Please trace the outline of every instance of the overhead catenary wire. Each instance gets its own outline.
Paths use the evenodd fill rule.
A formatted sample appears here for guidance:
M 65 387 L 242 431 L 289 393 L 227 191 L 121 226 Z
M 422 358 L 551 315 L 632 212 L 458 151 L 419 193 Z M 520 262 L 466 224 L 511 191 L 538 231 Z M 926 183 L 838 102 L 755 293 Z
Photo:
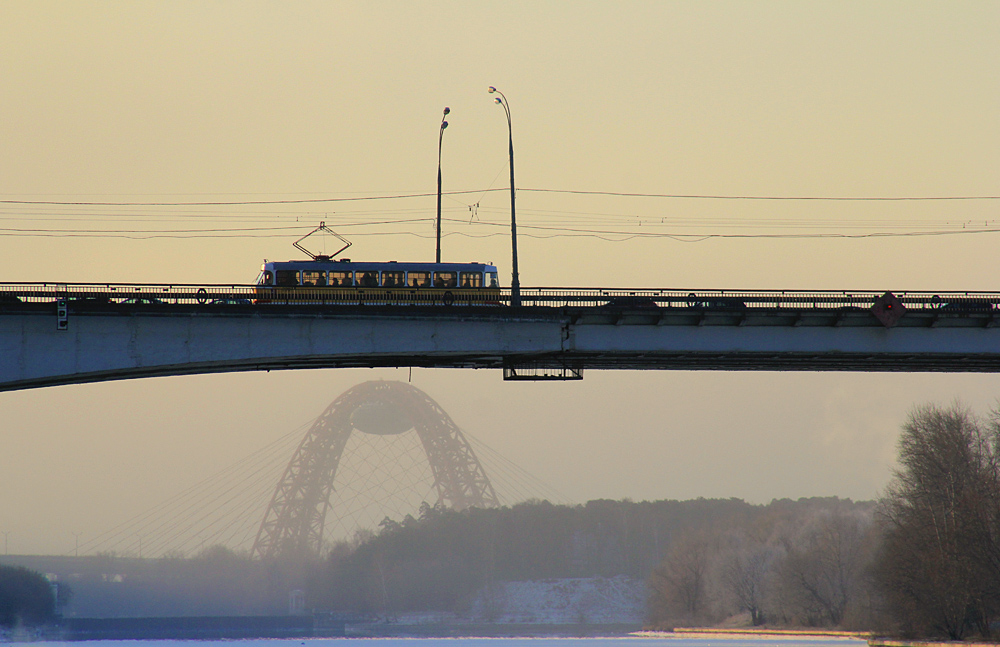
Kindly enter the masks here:
M 303 204 L 369 201 L 378 200 L 389 200 L 428 197 L 436 197 L 437 193 L 409 193 L 410 194 L 375 195 L 344 197 L 288 199 L 270 200 L 214 201 L 160 202 L 106 202 L 82 201 L 26 200 L 0 199 L 0 204 L 43 205 L 82 206 L 241 206 L 264 205 Z M 483 193 L 491 191 L 504 191 L 510 189 L 494 188 L 453 191 L 443 192 L 442 195 L 457 195 Z
M 392 193 L 313 198 L 264 200 L 145 202 L 77 201 L 0 199 L 0 221 L 31 221 L 34 227 L 0 227 L 0 238 L 100 238 L 128 240 L 254 238 L 279 238 L 307 228 L 302 219 L 324 220 L 354 236 L 406 236 L 424 239 L 436 237 L 419 229 L 434 222 L 431 217 L 412 217 L 427 211 L 419 208 L 370 209 L 337 213 L 271 212 L 258 210 L 266 206 L 430 198 L 432 193 Z M 804 239 L 809 238 L 846 239 L 992 233 L 1000 228 L 990 218 L 850 218 L 678 216 L 603 210 L 533 208 L 526 204 L 522 208 L 522 236 L 539 239 L 589 237 L 612 242 L 659 238 L 684 242 L 698 242 L 722 238 Z M 539 188 L 526 188 L 517 191 L 618 198 L 869 202 L 997 200 L 1000 196 L 984 195 L 894 196 L 803 196 L 646 193 Z M 446 222 L 459 225 L 441 235 L 488 239 L 496 234 L 479 234 L 474 230 L 493 227 L 508 228 L 505 209 L 476 203 L 474 212 L 488 217 L 446 218 Z M 485 189 L 447 192 L 458 206 L 447 209 L 454 213 L 472 209 L 454 197 L 510 190 L 491 186 Z M 221 222 L 222 226 L 164 228 L 144 226 L 175 221 L 196 221 L 207 225 Z M 221 213 L 191 210 L 195 207 L 256 207 L 252 212 Z M 92 223 L 97 226 L 39 227 L 38 222 L 67 222 Z M 392 227 L 392 232 L 370 231 L 382 227 Z
M 619 197 L 656 198 L 665 199 L 795 201 L 945 201 L 1000 200 L 1000 195 L 950 195 L 928 196 L 795 196 L 735 194 L 648 193 L 524 187 L 515 189 L 520 192 L 530 192 Z M 27 200 L 0 198 L 0 204 L 83 206 L 239 206 L 328 203 L 436 197 L 437 193 L 400 193 L 395 194 L 342 197 L 228 201 L 140 202 Z M 484 194 L 489 192 L 510 191 L 509 187 L 491 187 L 483 189 L 473 189 L 442 192 L 442 195 Z
M 715 238 L 748 239 L 758 238 L 777 239 L 841 238 L 845 239 L 961 235 L 970 235 L 1000 232 L 1000 227 L 991 227 L 987 221 L 983 227 L 963 225 L 961 229 L 918 231 L 884 231 L 857 233 L 831 232 L 796 233 L 703 233 L 672 231 L 649 231 L 657 228 L 655 223 L 647 224 L 645 231 L 552 226 L 524 224 L 520 228 L 527 230 L 551 232 L 547 235 L 522 234 L 527 237 L 552 238 L 581 236 L 601 238 L 605 240 L 628 240 L 638 238 L 665 238 L 679 240 L 706 240 Z M 105 238 L 148 239 L 247 238 L 284 238 L 289 234 L 280 232 L 304 231 L 307 227 L 283 227 L 257 228 L 157 230 L 38 229 L 0 228 L 0 235 L 27 237 Z M 363 222 L 337 224 L 339 228 L 365 227 L 432 222 L 432 217 L 391 221 Z M 369 232 L 352 231 L 351 236 L 392 236 L 403 235 L 429 239 L 434 236 L 410 231 Z M 446 218 L 446 222 L 474 226 L 486 226 L 507 227 L 507 223 L 478 220 L 472 223 L 464 219 Z M 501 233 L 479 235 L 461 231 L 444 232 L 443 236 L 464 236 L 472 238 L 488 238 Z
M 799 196 L 753 195 L 697 194 L 677 194 L 621 192 L 586 190 L 551 189 L 541 188 L 517 188 L 518 191 L 531 192 L 622 197 L 707 200 L 750 200 L 773 201 L 899 201 L 955 201 L 978 200 L 1000 200 L 1000 195 L 954 195 L 932 196 Z
M 669 233 L 583 230 L 561 230 L 550 228 L 524 226 L 523 229 L 547 229 L 558 233 L 543 234 L 519 233 L 519 237 L 538 239 L 570 238 L 574 237 L 599 239 L 608 242 L 625 242 L 636 239 L 669 239 L 679 242 L 701 242 L 714 239 L 850 239 L 968 235 L 1000 233 L 1000 229 L 938 231 L 928 232 L 876 232 L 860 234 L 833 233 L 795 234 L 721 234 Z M 68 235 L 27 234 L 22 237 L 108 238 L 138 240 L 161 239 L 232 238 L 240 236 L 222 234 L 209 236 L 139 235 L 104 235 L 92 234 L 75 236 Z M 435 235 L 412 232 L 354 232 L 351 236 L 406 236 L 424 239 L 434 239 Z M 443 232 L 442 237 L 456 236 L 482 239 L 510 235 L 503 232 L 495 232 L 484 234 L 472 234 L 465 232 Z M 247 236 L 243 238 L 284 238 L 284 236 L 275 234 Z

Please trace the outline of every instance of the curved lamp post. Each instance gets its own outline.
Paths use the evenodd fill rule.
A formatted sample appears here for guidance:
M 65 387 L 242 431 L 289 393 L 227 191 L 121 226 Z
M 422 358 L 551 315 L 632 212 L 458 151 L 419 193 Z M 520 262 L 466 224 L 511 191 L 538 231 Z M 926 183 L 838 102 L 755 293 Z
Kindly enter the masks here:
M 500 96 L 495 98 L 495 102 L 504 108 L 508 124 L 509 136 L 510 180 L 511 204 L 512 262 L 511 306 L 521 306 L 521 301 L 517 254 L 516 222 L 515 211 L 514 157 L 512 138 L 512 131 L 510 109 L 505 96 L 494 87 L 490 85 L 489 93 L 494 93 Z
M 448 122 L 444 119 L 450 112 L 450 108 L 445 107 L 443 111 L 443 115 L 439 133 L 439 146 L 437 184 L 437 222 L 436 245 L 436 263 L 441 263 L 441 234 L 442 218 L 441 214 L 442 208 L 442 183 L 441 158 L 443 135 L 444 130 L 448 127 Z

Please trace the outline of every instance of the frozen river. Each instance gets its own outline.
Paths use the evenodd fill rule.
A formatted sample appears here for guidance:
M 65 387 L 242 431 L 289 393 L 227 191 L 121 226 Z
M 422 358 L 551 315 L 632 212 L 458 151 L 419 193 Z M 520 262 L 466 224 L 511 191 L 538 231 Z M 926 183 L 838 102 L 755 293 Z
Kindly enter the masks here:
M 858 639 L 798 636 L 722 637 L 692 638 L 688 636 L 665 634 L 607 638 L 359 638 L 266 639 L 254 640 L 225 640 L 225 647 L 434 647 L 438 645 L 445 647 L 867 647 L 867 641 Z M 175 640 L 138 641 L 117 640 L 113 641 L 86 641 L 86 647 L 218 647 L 218 641 Z M 45 642 L 45 647 L 80 647 L 80 642 Z

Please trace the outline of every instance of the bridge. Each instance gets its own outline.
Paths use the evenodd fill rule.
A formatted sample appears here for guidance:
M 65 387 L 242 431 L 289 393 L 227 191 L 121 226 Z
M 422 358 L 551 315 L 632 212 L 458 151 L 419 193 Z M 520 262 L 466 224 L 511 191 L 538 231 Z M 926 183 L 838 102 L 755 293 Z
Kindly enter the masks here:
M 503 369 L 505 379 L 578 379 L 586 369 L 878 371 L 1000 372 L 1000 293 L 852 292 L 521 288 L 521 306 L 509 306 L 510 292 L 501 289 L 494 304 L 463 303 L 460 290 L 446 303 L 415 303 L 403 293 L 374 295 L 352 290 L 350 299 L 315 294 L 307 299 L 262 302 L 254 286 L 118 284 L 0 284 L 0 391 L 143 377 L 262 370 L 350 367 L 430 367 Z

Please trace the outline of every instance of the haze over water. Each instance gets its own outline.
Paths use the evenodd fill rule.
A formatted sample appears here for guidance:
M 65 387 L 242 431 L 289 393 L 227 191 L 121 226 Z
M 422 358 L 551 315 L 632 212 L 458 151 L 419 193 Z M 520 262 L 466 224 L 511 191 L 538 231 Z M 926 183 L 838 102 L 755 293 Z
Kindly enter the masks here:
M 1000 197 L 1000 4 L 985 2 L 830 2 L 438 3 L 414 5 L 372 2 L 67 3 L 8 0 L 0 24 L 0 54 L 5 64 L 0 186 L 0 282 L 249 283 L 263 260 L 297 257 L 290 243 L 323 221 L 352 241 L 355 260 L 432 260 L 437 148 L 442 108 L 451 107 L 442 156 L 444 191 L 471 191 L 444 197 L 444 260 L 493 261 L 510 284 L 508 123 L 486 87 L 497 86 L 510 101 L 515 152 L 521 282 L 525 286 L 671 287 L 685 289 L 1000 290 L 996 200 L 886 201 L 759 200 L 755 197 Z M 588 372 L 580 384 L 504 384 L 498 372 L 414 370 L 411 378 L 468 431 L 575 502 L 596 498 L 669 499 L 739 497 L 755 502 L 810 496 L 876 497 L 892 473 L 898 427 L 915 403 L 962 400 L 980 412 L 994 405 L 1000 385 L 994 375 L 954 375 Z M 365 379 L 411 379 L 408 369 L 252 373 L 151 379 L 0 394 L 0 527 L 8 553 L 64 553 L 201 481 L 232 462 L 315 418 L 339 394 Z M 217 204 L 324 198 L 379 198 L 411 194 L 424 197 L 292 204 Z M 719 198 L 627 197 L 625 193 Z

